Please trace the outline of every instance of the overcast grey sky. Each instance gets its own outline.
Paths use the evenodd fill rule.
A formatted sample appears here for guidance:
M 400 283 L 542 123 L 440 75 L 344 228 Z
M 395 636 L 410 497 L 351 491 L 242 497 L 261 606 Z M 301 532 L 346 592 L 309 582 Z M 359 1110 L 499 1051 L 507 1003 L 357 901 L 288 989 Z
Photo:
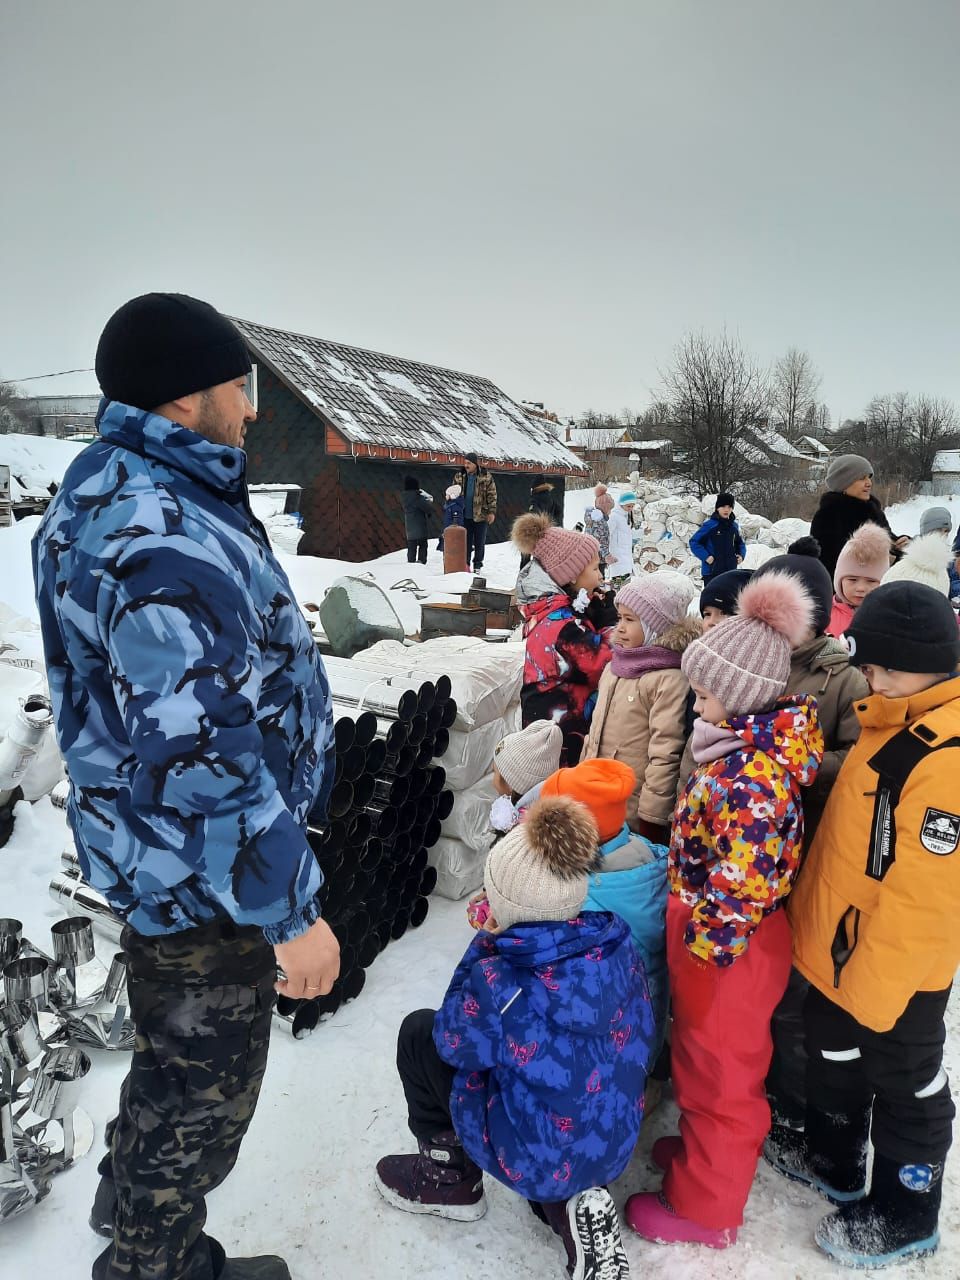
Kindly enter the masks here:
M 851 416 L 876 392 L 901 389 L 960 398 L 958 301 L 960 14 L 959 0 L 342 0 L 166 0 L 156 4 L 119 0 L 10 0 L 0 8 L 0 113 L 4 134 L 0 229 L 0 378 L 90 365 L 105 318 L 129 296 L 152 289 L 188 291 L 245 318 L 490 376 L 514 397 L 542 400 L 563 413 L 645 406 L 675 343 L 686 330 L 730 328 L 766 363 L 792 344 L 808 349 L 823 375 L 823 394 L 834 415 Z M 30 390 L 86 390 L 95 385 L 87 374 Z

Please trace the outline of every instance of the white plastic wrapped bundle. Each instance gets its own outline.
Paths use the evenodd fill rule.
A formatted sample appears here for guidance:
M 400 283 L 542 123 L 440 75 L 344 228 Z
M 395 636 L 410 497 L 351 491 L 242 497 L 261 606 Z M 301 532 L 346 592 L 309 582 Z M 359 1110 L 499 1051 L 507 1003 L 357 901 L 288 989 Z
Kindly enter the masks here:
M 487 850 L 479 851 L 472 849 L 458 839 L 442 836 L 428 852 L 429 863 L 437 869 L 436 893 L 451 900 L 458 900 L 481 889 Z
M 456 795 L 452 812 L 442 823 L 442 834 L 459 840 L 475 851 L 486 851 L 492 842 L 494 834 L 489 824 L 490 808 L 497 795 L 489 774 L 477 783 Z
M 781 552 L 778 548 L 767 546 L 760 542 L 747 543 L 747 553 L 741 567 L 752 570 L 756 569 Z
M 804 536 L 810 535 L 810 523 L 798 518 L 788 517 L 775 522 L 771 527 L 770 531 L 773 536 L 773 545 L 785 550 L 791 543 Z
M 450 732 L 448 750 L 439 762 L 446 772 L 446 786 L 456 792 L 462 792 L 490 775 L 495 748 L 505 734 L 513 731 L 512 725 L 508 729 L 503 719 L 495 720 L 486 725 L 479 726 L 468 732 L 454 729 Z
M 770 529 L 771 522 L 763 516 L 747 513 L 738 513 L 737 518 L 744 541 L 756 540 L 761 530 Z
M 425 680 L 444 674 L 449 675 L 458 710 L 454 728 L 466 732 L 474 728 L 503 718 L 509 706 L 518 699 L 522 680 L 524 646 L 522 641 L 491 645 L 479 638 L 459 637 L 440 637 L 415 645 L 406 645 L 391 640 L 375 644 L 355 655 L 353 660 L 356 665 L 377 670 L 415 671 Z

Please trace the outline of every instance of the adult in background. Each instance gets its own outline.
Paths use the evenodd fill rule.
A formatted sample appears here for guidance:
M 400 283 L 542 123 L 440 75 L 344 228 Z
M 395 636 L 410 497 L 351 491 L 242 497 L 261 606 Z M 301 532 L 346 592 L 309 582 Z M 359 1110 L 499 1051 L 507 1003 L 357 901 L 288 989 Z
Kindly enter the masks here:
M 334 775 L 333 721 L 326 675 L 292 589 L 248 503 L 244 433 L 256 416 L 244 390 L 251 362 L 238 330 L 211 306 L 182 294 L 150 294 L 128 301 L 107 323 L 97 348 L 96 371 L 104 395 L 97 439 L 74 460 L 33 541 L 34 573 L 56 729 L 71 783 L 68 814 L 83 874 L 127 923 L 122 936 L 136 1042 L 90 1223 L 112 1241 L 92 1266 L 96 1280 L 290 1280 L 280 1257 L 232 1260 L 205 1230 L 205 1196 L 227 1178 L 255 1109 L 266 1062 L 275 989 L 295 998 L 325 995 L 339 974 L 339 948 L 316 899 L 323 880 L 304 833 L 308 813 L 324 811 Z
M 407 562 L 412 563 L 419 561 L 423 566 L 427 564 L 428 536 L 427 518 L 435 510 L 432 496 L 420 488 L 418 481 L 411 475 L 405 475 L 402 499 L 407 547 Z
M 539 475 L 534 478 L 530 491 L 530 503 L 527 511 L 534 513 L 547 514 L 555 525 L 563 526 L 563 507 L 554 485 L 544 475 Z
M 872 522 L 885 529 L 894 544 L 898 541 L 890 528 L 879 500 L 872 493 L 874 471 L 872 465 L 866 458 L 859 455 L 845 454 L 832 459 L 826 473 L 827 491 L 821 495 L 819 505 L 811 524 L 810 534 L 819 542 L 821 550 L 820 557 L 832 578 L 841 551 L 853 533 L 865 523 Z
M 483 564 L 488 526 L 493 524 L 496 517 L 497 501 L 497 491 L 495 482 L 490 472 L 479 464 L 477 455 L 471 452 L 464 455 L 464 467 L 455 474 L 453 483 L 461 486 L 463 492 L 466 530 L 467 534 L 467 557 L 468 569 L 472 558 L 474 572 L 479 572 Z
M 691 552 L 699 558 L 702 564 L 703 580 L 705 584 L 719 574 L 729 572 L 739 567 L 746 555 L 746 547 L 734 514 L 735 501 L 733 495 L 727 492 L 722 492 L 717 495 L 714 512 L 691 537 L 689 545 Z

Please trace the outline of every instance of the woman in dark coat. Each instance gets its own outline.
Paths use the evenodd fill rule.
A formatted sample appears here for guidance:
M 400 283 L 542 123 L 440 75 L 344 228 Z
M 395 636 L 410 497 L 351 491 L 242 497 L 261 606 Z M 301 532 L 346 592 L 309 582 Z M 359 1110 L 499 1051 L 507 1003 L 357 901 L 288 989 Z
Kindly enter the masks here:
M 820 504 L 811 524 L 811 535 L 820 543 L 820 558 L 832 577 L 835 572 L 837 560 L 843 547 L 853 533 L 865 523 L 872 522 L 884 528 L 890 536 L 896 554 L 896 538 L 891 530 L 879 500 L 872 495 L 873 467 L 867 459 L 859 455 L 840 455 L 831 461 L 826 474 L 827 492 L 821 495 Z
M 404 479 L 404 488 L 402 497 L 407 545 L 407 559 L 411 564 L 418 560 L 422 565 L 427 563 L 428 536 L 427 517 L 434 509 L 432 497 L 419 487 L 417 480 L 408 474 Z
M 543 475 L 538 475 L 533 481 L 530 492 L 530 504 L 528 508 L 530 512 L 547 514 L 555 525 L 563 527 L 563 507 L 554 485 Z

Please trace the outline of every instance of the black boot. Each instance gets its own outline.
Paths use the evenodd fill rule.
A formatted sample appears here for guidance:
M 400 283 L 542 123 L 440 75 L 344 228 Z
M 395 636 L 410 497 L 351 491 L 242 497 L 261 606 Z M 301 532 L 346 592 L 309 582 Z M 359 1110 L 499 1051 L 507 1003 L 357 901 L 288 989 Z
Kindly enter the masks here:
M 821 1220 L 815 1232 L 816 1243 L 823 1251 L 843 1265 L 859 1268 L 877 1268 L 932 1254 L 939 1244 L 938 1222 L 942 1188 L 943 1164 L 901 1163 L 875 1153 L 870 1194 L 857 1204 L 848 1204 Z
M 871 1109 L 866 1108 L 850 1114 L 830 1115 L 807 1105 L 804 1131 L 775 1124 L 763 1146 L 763 1157 L 779 1172 L 790 1179 L 812 1187 L 836 1205 L 862 1199 L 866 1194 L 867 1142 Z
M 483 1187 L 482 1171 L 467 1155 L 455 1132 L 451 1130 L 437 1135 L 430 1142 L 419 1140 L 419 1152 L 415 1155 L 395 1155 L 384 1157 L 377 1163 L 376 1186 L 383 1198 L 393 1206 L 409 1212 L 433 1215 L 464 1222 L 475 1221 L 484 1215 L 487 1207 Z
M 112 1158 L 109 1154 L 101 1159 L 98 1169 L 100 1179 L 88 1223 L 94 1232 L 106 1238 L 112 1238 L 114 1233 L 114 1223 L 117 1201 L 117 1195 L 112 1173 Z

